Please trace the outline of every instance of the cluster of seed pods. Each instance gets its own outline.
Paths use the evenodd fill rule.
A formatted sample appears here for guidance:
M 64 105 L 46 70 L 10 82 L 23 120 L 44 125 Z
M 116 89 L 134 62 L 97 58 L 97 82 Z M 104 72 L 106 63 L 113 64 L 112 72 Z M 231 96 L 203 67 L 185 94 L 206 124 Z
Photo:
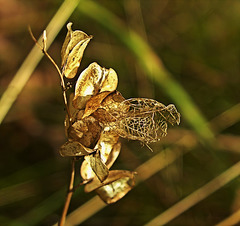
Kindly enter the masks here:
M 112 69 L 107 69 L 93 62 L 79 75 L 74 92 L 70 95 L 68 103 L 68 113 L 65 120 L 65 129 L 68 140 L 60 149 L 61 156 L 80 157 L 84 157 L 80 171 L 81 176 L 86 183 L 85 188 L 86 192 L 94 191 L 99 195 L 102 200 L 108 204 L 116 202 L 120 199 L 132 189 L 135 183 L 135 177 L 136 173 L 124 170 L 109 170 L 116 160 L 120 152 L 121 146 L 119 137 L 140 141 L 147 144 L 158 140 L 167 134 L 167 123 L 173 124 L 180 124 L 180 115 L 173 104 L 166 106 L 154 100 L 143 98 L 134 98 L 125 100 L 121 93 L 117 91 L 118 79 L 116 72 Z M 71 27 L 72 23 L 67 24 L 68 32 L 61 51 L 62 63 L 61 69 L 64 77 L 72 79 L 76 76 L 84 51 L 92 36 L 89 36 L 81 31 L 72 31 Z

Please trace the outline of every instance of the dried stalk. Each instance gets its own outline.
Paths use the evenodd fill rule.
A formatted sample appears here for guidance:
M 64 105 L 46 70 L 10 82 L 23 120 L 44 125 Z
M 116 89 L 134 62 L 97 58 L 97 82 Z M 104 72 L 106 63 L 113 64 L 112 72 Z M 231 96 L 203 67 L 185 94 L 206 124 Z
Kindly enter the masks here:
M 70 112 L 68 106 L 66 90 L 67 90 L 63 76 L 59 68 L 53 59 L 48 53 L 46 47 L 47 38 L 46 35 L 46 30 L 44 30 L 43 35 L 43 40 L 42 38 L 43 46 L 40 45 L 35 37 L 32 32 L 31 28 L 29 27 L 28 26 L 29 32 L 36 45 L 42 50 L 43 54 L 47 56 L 56 69 L 60 77 L 61 83 L 62 91 L 64 102 L 65 108 L 67 112 L 69 122 L 70 124 L 71 117 Z
M 74 184 L 75 168 L 75 160 L 74 157 L 72 161 L 71 172 L 70 182 L 69 184 L 68 191 L 64 206 L 60 220 L 58 224 L 59 226 L 63 226 L 65 223 L 65 221 L 68 210 L 70 203 L 74 190 L 73 187 L 74 189 Z

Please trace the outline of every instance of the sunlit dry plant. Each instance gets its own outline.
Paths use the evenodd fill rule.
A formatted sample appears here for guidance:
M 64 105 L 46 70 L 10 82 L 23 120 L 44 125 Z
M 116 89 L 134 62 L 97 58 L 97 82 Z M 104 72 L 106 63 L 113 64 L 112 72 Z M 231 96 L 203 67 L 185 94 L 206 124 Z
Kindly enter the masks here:
M 43 37 L 43 45 L 42 50 L 52 62 L 57 69 L 61 79 L 64 101 L 67 112 L 65 123 L 65 130 L 68 141 L 60 147 L 60 154 L 65 157 L 73 157 L 72 171 L 68 194 L 61 219 L 59 225 L 63 225 L 73 191 L 73 187 L 75 168 L 74 162 L 82 156 L 84 159 L 81 165 L 80 173 L 83 180 L 82 184 L 85 184 L 85 192 L 95 191 L 104 202 L 108 204 L 116 202 L 129 192 L 133 187 L 135 183 L 135 172 L 123 170 L 109 170 L 116 160 L 120 152 L 121 146 L 119 139 L 121 137 L 133 140 L 138 140 L 144 144 L 148 145 L 150 143 L 159 141 L 162 137 L 166 136 L 168 124 L 175 125 L 180 123 L 180 115 L 173 104 L 166 106 L 152 99 L 138 98 L 125 99 L 120 92 L 116 90 L 118 83 L 118 77 L 116 73 L 112 68 L 108 69 L 102 67 L 95 62 L 90 64 L 79 76 L 75 86 L 75 91 L 67 96 L 67 87 L 65 84 L 65 78 L 70 79 L 74 78 L 78 71 L 83 55 L 85 49 L 92 37 L 81 31 L 71 31 L 72 22 L 67 25 L 68 32 L 62 47 L 61 54 L 61 70 L 46 52 L 46 43 L 47 39 L 45 30 Z M 32 36 L 38 45 L 39 45 L 33 35 Z

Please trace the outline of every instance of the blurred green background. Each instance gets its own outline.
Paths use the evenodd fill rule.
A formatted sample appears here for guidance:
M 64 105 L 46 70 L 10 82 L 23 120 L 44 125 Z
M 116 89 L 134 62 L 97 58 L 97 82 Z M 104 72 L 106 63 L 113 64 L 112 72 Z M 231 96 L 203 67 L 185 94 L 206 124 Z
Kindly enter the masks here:
M 128 195 L 118 202 L 105 208 L 85 221 L 82 225 L 143 225 L 229 168 L 240 160 L 240 108 L 239 104 L 240 96 L 240 0 L 202 0 L 198 1 L 190 0 L 128 0 L 112 1 L 108 0 L 94 1 L 98 5 L 86 0 L 82 0 L 60 31 L 49 50 L 50 55 L 60 64 L 60 50 L 67 30 L 65 25 L 72 20 L 74 30 L 78 29 L 94 36 L 86 50 L 80 68 L 80 72 L 94 61 L 107 68 L 114 68 L 119 76 L 118 89 L 125 98 L 136 97 L 145 97 L 155 99 L 164 104 L 174 103 L 182 115 L 180 127 L 170 128 L 168 136 L 158 143 L 151 146 L 154 152 L 150 152 L 148 148 L 135 141 L 122 140 L 122 151 L 113 168 L 133 170 L 157 154 L 167 149 L 176 153 L 189 152 L 135 187 Z M 0 225 L 52 225 L 59 219 L 65 199 L 70 170 L 70 160 L 59 156 L 58 149 L 66 140 L 64 132 L 63 122 L 65 115 L 59 78 L 52 64 L 44 57 L 34 71 L 31 77 L 0 126 L 0 145 L 1 149 L 0 168 Z M 34 44 L 26 27 L 30 25 L 35 35 L 39 36 L 45 28 L 60 6 L 62 1 L 0 0 L 0 91 L 2 95 Z M 213 225 L 223 220 L 240 208 L 239 178 L 236 178 L 219 190 L 168 223 L 168 225 Z M 68 212 L 73 211 L 93 197 L 95 193 L 85 194 L 81 186 L 74 195 Z M 168 162 L 168 151 L 163 156 Z M 76 182 L 81 180 L 77 172 Z M 184 143 L 178 140 L 185 136 Z M 212 137 L 211 130 L 217 137 Z

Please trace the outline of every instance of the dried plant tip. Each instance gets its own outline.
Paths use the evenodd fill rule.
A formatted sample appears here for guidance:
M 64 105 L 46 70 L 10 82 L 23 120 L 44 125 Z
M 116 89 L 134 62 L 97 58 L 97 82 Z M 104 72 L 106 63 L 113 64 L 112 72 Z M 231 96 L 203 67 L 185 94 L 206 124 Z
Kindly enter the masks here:
M 30 26 L 28 26 L 28 30 L 30 34 L 31 37 L 37 46 L 42 50 L 42 48 L 40 44 L 39 44 L 37 40 L 33 34 Z
M 42 48 L 45 53 L 47 49 L 47 34 L 45 29 L 43 32 L 42 39 L 43 47 Z

